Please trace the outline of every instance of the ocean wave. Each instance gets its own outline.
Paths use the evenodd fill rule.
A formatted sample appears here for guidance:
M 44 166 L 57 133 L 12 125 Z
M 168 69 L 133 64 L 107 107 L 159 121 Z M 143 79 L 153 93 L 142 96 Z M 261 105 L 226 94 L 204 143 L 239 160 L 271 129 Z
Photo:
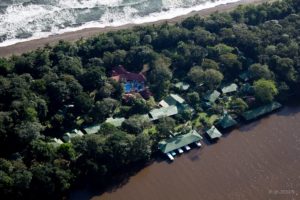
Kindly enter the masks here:
M 131 23 L 138 24 L 160 20 L 173 18 L 177 16 L 188 14 L 189 12 L 202 10 L 202 9 L 214 7 L 218 5 L 236 2 L 240 0 L 221 0 L 217 1 L 193 0 L 54 0 L 38 0 L 32 1 L 21 0 L 17 3 L 7 6 L 3 14 L 0 13 L 0 47 L 7 46 L 20 42 L 47 37 L 52 35 L 75 31 L 87 28 L 102 28 L 110 26 L 119 26 Z

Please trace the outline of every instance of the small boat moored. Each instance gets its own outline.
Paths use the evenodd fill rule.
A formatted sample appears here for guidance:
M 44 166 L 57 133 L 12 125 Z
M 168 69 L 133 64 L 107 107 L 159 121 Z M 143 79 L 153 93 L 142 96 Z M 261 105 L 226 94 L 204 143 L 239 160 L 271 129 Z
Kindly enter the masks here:
M 186 144 L 185 148 L 188 152 L 191 148 L 187 145 Z
M 199 142 L 200 141 L 194 143 L 198 146 L 196 147 L 201 147 L 203 145 Z
M 169 153 L 166 154 L 171 161 L 175 160 L 174 159 L 174 157 Z
M 183 152 L 184 151 L 180 148 L 179 147 L 178 151 L 181 155 Z

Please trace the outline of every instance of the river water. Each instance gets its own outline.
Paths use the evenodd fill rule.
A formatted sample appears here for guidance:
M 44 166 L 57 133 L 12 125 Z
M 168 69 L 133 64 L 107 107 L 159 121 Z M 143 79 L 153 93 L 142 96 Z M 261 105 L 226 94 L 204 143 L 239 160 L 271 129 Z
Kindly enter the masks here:
M 206 141 L 201 149 L 195 149 L 176 158 L 174 162 L 170 163 L 164 160 L 154 162 L 130 178 L 123 184 L 114 187 L 100 195 L 92 194 L 86 191 L 74 192 L 70 199 L 116 200 L 182 200 L 186 199 L 191 200 L 250 200 L 293 200 L 300 199 L 300 107 L 286 107 L 276 113 L 268 116 L 262 119 L 243 126 L 241 128 L 234 130 L 220 139 L 216 144 L 210 144 Z

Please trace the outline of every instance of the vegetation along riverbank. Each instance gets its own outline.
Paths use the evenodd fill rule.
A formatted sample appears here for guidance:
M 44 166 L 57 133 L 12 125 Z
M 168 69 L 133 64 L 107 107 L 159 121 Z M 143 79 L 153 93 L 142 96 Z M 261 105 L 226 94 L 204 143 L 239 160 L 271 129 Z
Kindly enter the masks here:
M 173 139 L 184 138 L 182 149 L 188 151 L 187 142 L 200 142 L 202 137 L 210 138 L 212 142 L 222 134 L 222 129 L 234 127 L 240 121 L 253 120 L 280 107 L 287 99 L 299 97 L 300 81 L 299 77 L 300 67 L 299 45 L 300 39 L 300 4 L 298 0 L 287 0 L 253 6 L 240 7 L 229 13 L 215 13 L 205 18 L 193 16 L 176 25 L 165 24 L 141 27 L 102 34 L 92 38 L 79 40 L 73 43 L 62 41 L 52 47 L 48 46 L 26 54 L 0 59 L 0 196 L 6 199 L 59 199 L 65 197 L 72 187 L 90 184 L 104 187 L 125 169 L 138 163 L 145 163 L 160 149 L 164 153 L 178 153 L 178 149 L 166 150 Z

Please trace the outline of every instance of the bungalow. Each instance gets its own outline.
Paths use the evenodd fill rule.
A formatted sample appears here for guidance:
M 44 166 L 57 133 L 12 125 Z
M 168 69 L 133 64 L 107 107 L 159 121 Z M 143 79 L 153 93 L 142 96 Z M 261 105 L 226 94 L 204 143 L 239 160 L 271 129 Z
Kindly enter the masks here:
M 98 125 L 96 125 L 84 128 L 83 131 L 87 134 L 95 134 L 100 130 L 101 126 L 99 123 Z
M 159 119 L 162 118 L 175 115 L 178 114 L 178 110 L 176 106 L 171 106 L 167 107 L 164 107 L 156 109 L 154 109 L 149 112 L 150 120 L 150 121 L 154 121 Z
M 51 144 L 55 147 L 57 147 L 61 145 L 62 143 L 63 145 L 63 141 L 62 140 L 57 138 L 53 138 L 51 142 L 49 143 Z
M 181 135 L 177 135 L 174 137 L 164 140 L 160 141 L 158 145 L 159 150 L 163 153 L 168 155 L 169 154 L 173 151 L 194 143 L 198 143 L 199 141 L 203 139 L 202 136 L 197 133 L 197 131 L 193 130 L 192 129 L 189 133 Z
M 109 123 L 115 126 L 116 127 L 120 127 L 125 120 L 125 118 L 124 117 L 120 118 L 115 118 L 109 117 L 111 118 L 107 118 L 105 122 L 108 123 Z
M 71 139 L 75 137 L 81 137 L 85 134 L 82 133 L 82 131 L 75 129 L 71 132 L 68 132 L 64 134 L 62 138 L 64 142 L 70 142 Z
M 242 116 L 245 120 L 249 121 L 259 117 L 265 114 L 267 114 L 282 107 L 282 105 L 280 103 L 276 102 L 272 102 L 272 103 L 250 110 L 243 113 Z
M 149 114 L 149 113 L 145 114 L 140 115 L 141 118 L 147 121 L 151 121 Z
M 116 81 L 118 82 L 122 82 L 124 85 L 124 89 L 125 93 L 135 92 L 139 92 L 144 90 L 145 88 L 146 77 L 141 73 L 136 73 L 128 72 L 123 66 L 120 66 L 113 68 L 111 78 Z
M 227 94 L 231 93 L 236 92 L 238 88 L 237 84 L 233 83 L 229 85 L 224 87 L 221 89 L 223 94 Z
M 63 144 L 63 141 L 62 140 L 57 138 L 53 138 L 53 141 L 58 144 Z
M 214 90 L 214 91 L 210 93 L 204 97 L 205 100 L 211 103 L 215 103 L 215 102 L 220 96 L 220 92 L 219 92 L 216 90 Z
M 181 112 L 186 110 L 190 110 L 192 112 L 194 111 L 193 108 L 191 108 L 186 102 L 185 104 L 185 100 L 180 96 L 176 94 L 171 94 L 169 95 L 163 100 L 159 102 L 159 106 L 164 107 L 168 107 L 174 105 L 172 106 L 177 106 L 177 107 L 180 113 Z
M 219 120 L 216 124 L 216 126 L 222 128 L 222 129 L 226 129 L 234 126 L 237 125 L 237 121 L 232 118 L 231 115 L 230 115 L 227 113 L 225 113 Z
M 213 125 L 210 129 L 206 130 L 206 132 L 210 139 L 212 139 L 212 140 L 220 138 L 222 135 L 218 129 L 214 126 Z
M 159 102 L 159 105 L 162 107 L 168 107 L 172 105 L 177 106 L 182 104 L 186 101 L 183 98 L 176 94 L 171 94 L 169 95 L 163 100 Z
M 174 85 L 177 89 L 184 91 L 188 90 L 190 87 L 191 86 L 187 83 L 181 82 L 179 82 Z

